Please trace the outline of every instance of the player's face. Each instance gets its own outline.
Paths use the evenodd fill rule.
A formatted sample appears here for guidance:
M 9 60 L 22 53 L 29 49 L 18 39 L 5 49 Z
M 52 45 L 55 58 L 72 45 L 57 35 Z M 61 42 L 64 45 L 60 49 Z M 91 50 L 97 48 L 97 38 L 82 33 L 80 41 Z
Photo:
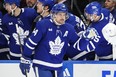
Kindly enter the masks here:
M 54 19 L 57 23 L 61 24 L 64 24 L 66 20 L 66 13 L 60 12 L 56 14 L 55 15 Z
M 42 13 L 44 8 L 43 4 L 40 2 L 38 2 L 36 8 L 37 6 L 37 13 Z
M 86 13 L 85 12 L 85 16 L 87 20 L 90 20 L 90 14 Z
M 11 12 L 12 5 L 8 4 L 10 3 L 5 3 L 4 7 L 5 9 L 8 13 L 9 15 Z
M 26 0 L 26 3 L 28 7 L 33 7 L 37 1 L 38 0 Z
M 98 16 L 95 14 L 90 14 L 86 13 L 86 19 L 93 22 L 97 22 L 100 18 L 100 16 Z
M 106 6 L 104 7 L 110 9 L 115 6 L 115 2 L 112 1 L 114 0 L 106 0 L 104 5 Z

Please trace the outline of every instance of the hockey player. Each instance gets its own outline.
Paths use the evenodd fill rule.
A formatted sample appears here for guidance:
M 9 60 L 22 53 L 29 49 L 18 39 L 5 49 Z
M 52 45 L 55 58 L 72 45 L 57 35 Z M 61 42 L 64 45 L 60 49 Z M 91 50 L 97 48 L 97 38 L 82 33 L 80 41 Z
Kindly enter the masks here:
M 55 3 L 55 0 L 38 0 L 37 7 L 37 12 L 44 17 L 48 16 L 49 15 L 51 10 Z
M 50 13 L 51 9 L 55 3 L 55 0 L 38 0 L 37 7 L 37 11 L 40 15 L 37 16 L 34 22 L 36 23 L 36 22 L 41 20 L 42 19 L 48 18 L 49 20 L 50 16 Z M 74 25 L 74 29 L 75 28 L 77 33 L 80 34 L 82 30 L 83 32 L 86 28 L 86 27 L 83 22 L 80 18 L 70 13 L 68 13 L 68 18 L 67 16 L 66 22 L 72 25 L 73 27 Z M 55 8 L 57 9 L 62 6 L 66 6 L 64 4 L 60 3 L 58 7 Z M 67 50 L 70 52 L 71 52 L 73 48 Z M 76 53 L 77 55 L 77 51 L 75 51 Z
M 83 22 L 80 18 L 68 12 L 68 16 L 66 20 L 66 23 L 68 23 L 72 25 L 76 31 L 79 36 L 86 28 L 86 27 Z M 71 57 L 69 56 L 73 56 L 75 53 L 76 55 L 80 53 L 81 52 L 77 52 L 77 50 L 76 50 L 71 46 L 69 46 L 68 50 L 67 48 L 67 53 L 65 57 L 64 58 L 66 61 L 68 57 L 73 58 Z M 60 2 L 56 8 L 57 9 L 59 9 L 59 7 L 63 6 L 67 7 L 63 4 L 61 3 Z M 85 55 L 84 53 L 83 55 Z
M 106 25 L 107 24 L 110 22 L 112 22 L 113 24 L 114 20 L 113 17 L 110 12 L 110 11 L 106 9 L 101 7 L 101 5 L 97 2 L 92 2 L 88 4 L 85 8 L 85 12 L 86 18 L 92 22 L 90 26 L 89 28 L 88 26 L 88 28 L 83 35 L 84 35 L 85 38 L 87 33 L 88 35 L 88 30 L 89 32 L 92 31 L 96 31 L 94 32 L 98 33 L 96 37 L 92 38 L 94 40 L 89 40 L 90 43 L 87 45 L 87 51 L 95 51 L 95 52 L 99 58 L 99 60 L 112 60 L 112 48 L 111 44 L 108 43 L 103 36 L 102 30 Z M 82 49 L 80 45 L 80 48 L 78 44 L 77 46 L 80 51 Z M 76 45 L 75 46 L 76 48 Z
M 52 13 L 52 14 L 50 19 L 44 19 L 38 22 L 37 21 L 36 27 L 32 34 L 28 39 L 26 43 L 24 48 L 23 55 L 21 58 L 20 68 L 23 74 L 26 74 L 25 68 L 29 73 L 30 65 L 30 61 L 31 63 L 30 56 L 31 55 L 33 50 L 35 50 L 35 52 L 33 62 L 33 66 L 36 76 L 37 77 L 54 77 L 53 74 L 55 72 L 56 77 L 63 77 L 62 66 L 63 57 L 66 52 L 69 43 L 70 44 L 74 44 L 79 37 L 77 35 L 75 30 L 71 24 L 65 23 L 66 20 L 68 16 L 68 12 L 65 6 L 60 6 L 60 4 L 55 4 L 51 11 Z
M 3 32 L 8 35 L 9 35 L 10 38 L 9 39 L 10 55 L 10 57 L 12 60 L 19 59 L 20 59 L 21 55 L 21 52 L 23 48 L 24 43 L 24 39 L 25 41 L 28 35 L 29 36 L 31 28 L 32 23 L 35 18 L 37 15 L 36 11 L 34 9 L 28 8 L 19 8 L 20 2 L 20 0 L 5 0 L 5 2 L 4 0 L 5 4 L 4 6 L 8 13 L 5 15 L 4 14 L 3 20 L 3 24 L 2 29 L 4 30 Z
M 9 48 L 7 44 L 7 40 L 3 39 L 6 38 L 2 35 L 2 31 L 3 31 L 1 27 L 2 25 L 2 12 L 0 12 L 0 38 L 1 36 L 0 40 L 1 44 L 0 42 L 0 60 L 8 60 L 9 58 Z M 6 43 L 3 43 L 4 42 Z
M 34 19 L 34 21 L 32 30 L 32 32 L 35 27 L 36 22 L 37 22 L 43 19 L 48 18 L 49 20 L 50 16 L 50 13 L 51 9 L 55 3 L 55 1 L 53 0 L 38 0 L 36 6 L 36 10 L 39 15 Z

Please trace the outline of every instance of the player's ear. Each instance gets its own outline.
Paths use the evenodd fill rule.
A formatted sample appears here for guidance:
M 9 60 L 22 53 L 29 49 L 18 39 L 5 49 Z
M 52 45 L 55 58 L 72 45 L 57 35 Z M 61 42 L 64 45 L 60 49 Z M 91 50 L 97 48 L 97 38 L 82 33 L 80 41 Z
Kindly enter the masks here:
M 49 10 L 49 7 L 48 6 L 44 6 L 43 10 L 44 9 L 45 10 Z
M 44 9 L 49 9 L 49 7 L 47 6 L 45 6 Z

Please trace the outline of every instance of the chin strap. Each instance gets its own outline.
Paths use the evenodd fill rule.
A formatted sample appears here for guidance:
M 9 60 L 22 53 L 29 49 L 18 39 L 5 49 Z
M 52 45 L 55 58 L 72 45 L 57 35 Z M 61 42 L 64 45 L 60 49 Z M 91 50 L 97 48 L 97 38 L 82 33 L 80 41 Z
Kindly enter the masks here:
M 11 15 L 13 16 L 15 11 L 17 7 L 17 5 L 13 10 L 10 5 Z
M 94 19 L 92 15 L 90 18 L 91 21 L 94 21 Z
M 42 13 L 39 14 L 44 17 L 44 14 L 47 12 L 45 11 L 49 11 L 49 9 L 47 10 L 44 9 L 45 6 L 43 6 L 42 9 Z

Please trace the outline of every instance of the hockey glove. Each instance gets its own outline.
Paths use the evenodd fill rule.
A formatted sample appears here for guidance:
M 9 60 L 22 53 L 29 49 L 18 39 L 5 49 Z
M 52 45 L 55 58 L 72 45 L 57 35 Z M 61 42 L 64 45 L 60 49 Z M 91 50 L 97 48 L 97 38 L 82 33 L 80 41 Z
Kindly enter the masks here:
M 83 37 L 87 39 L 91 40 L 98 36 L 98 35 L 97 31 L 93 28 L 91 28 L 83 32 Z
M 20 65 L 19 66 L 21 70 L 21 71 L 25 76 L 27 72 L 28 74 L 30 70 L 31 60 L 32 59 L 22 56 L 24 57 L 21 57 L 20 61 Z

